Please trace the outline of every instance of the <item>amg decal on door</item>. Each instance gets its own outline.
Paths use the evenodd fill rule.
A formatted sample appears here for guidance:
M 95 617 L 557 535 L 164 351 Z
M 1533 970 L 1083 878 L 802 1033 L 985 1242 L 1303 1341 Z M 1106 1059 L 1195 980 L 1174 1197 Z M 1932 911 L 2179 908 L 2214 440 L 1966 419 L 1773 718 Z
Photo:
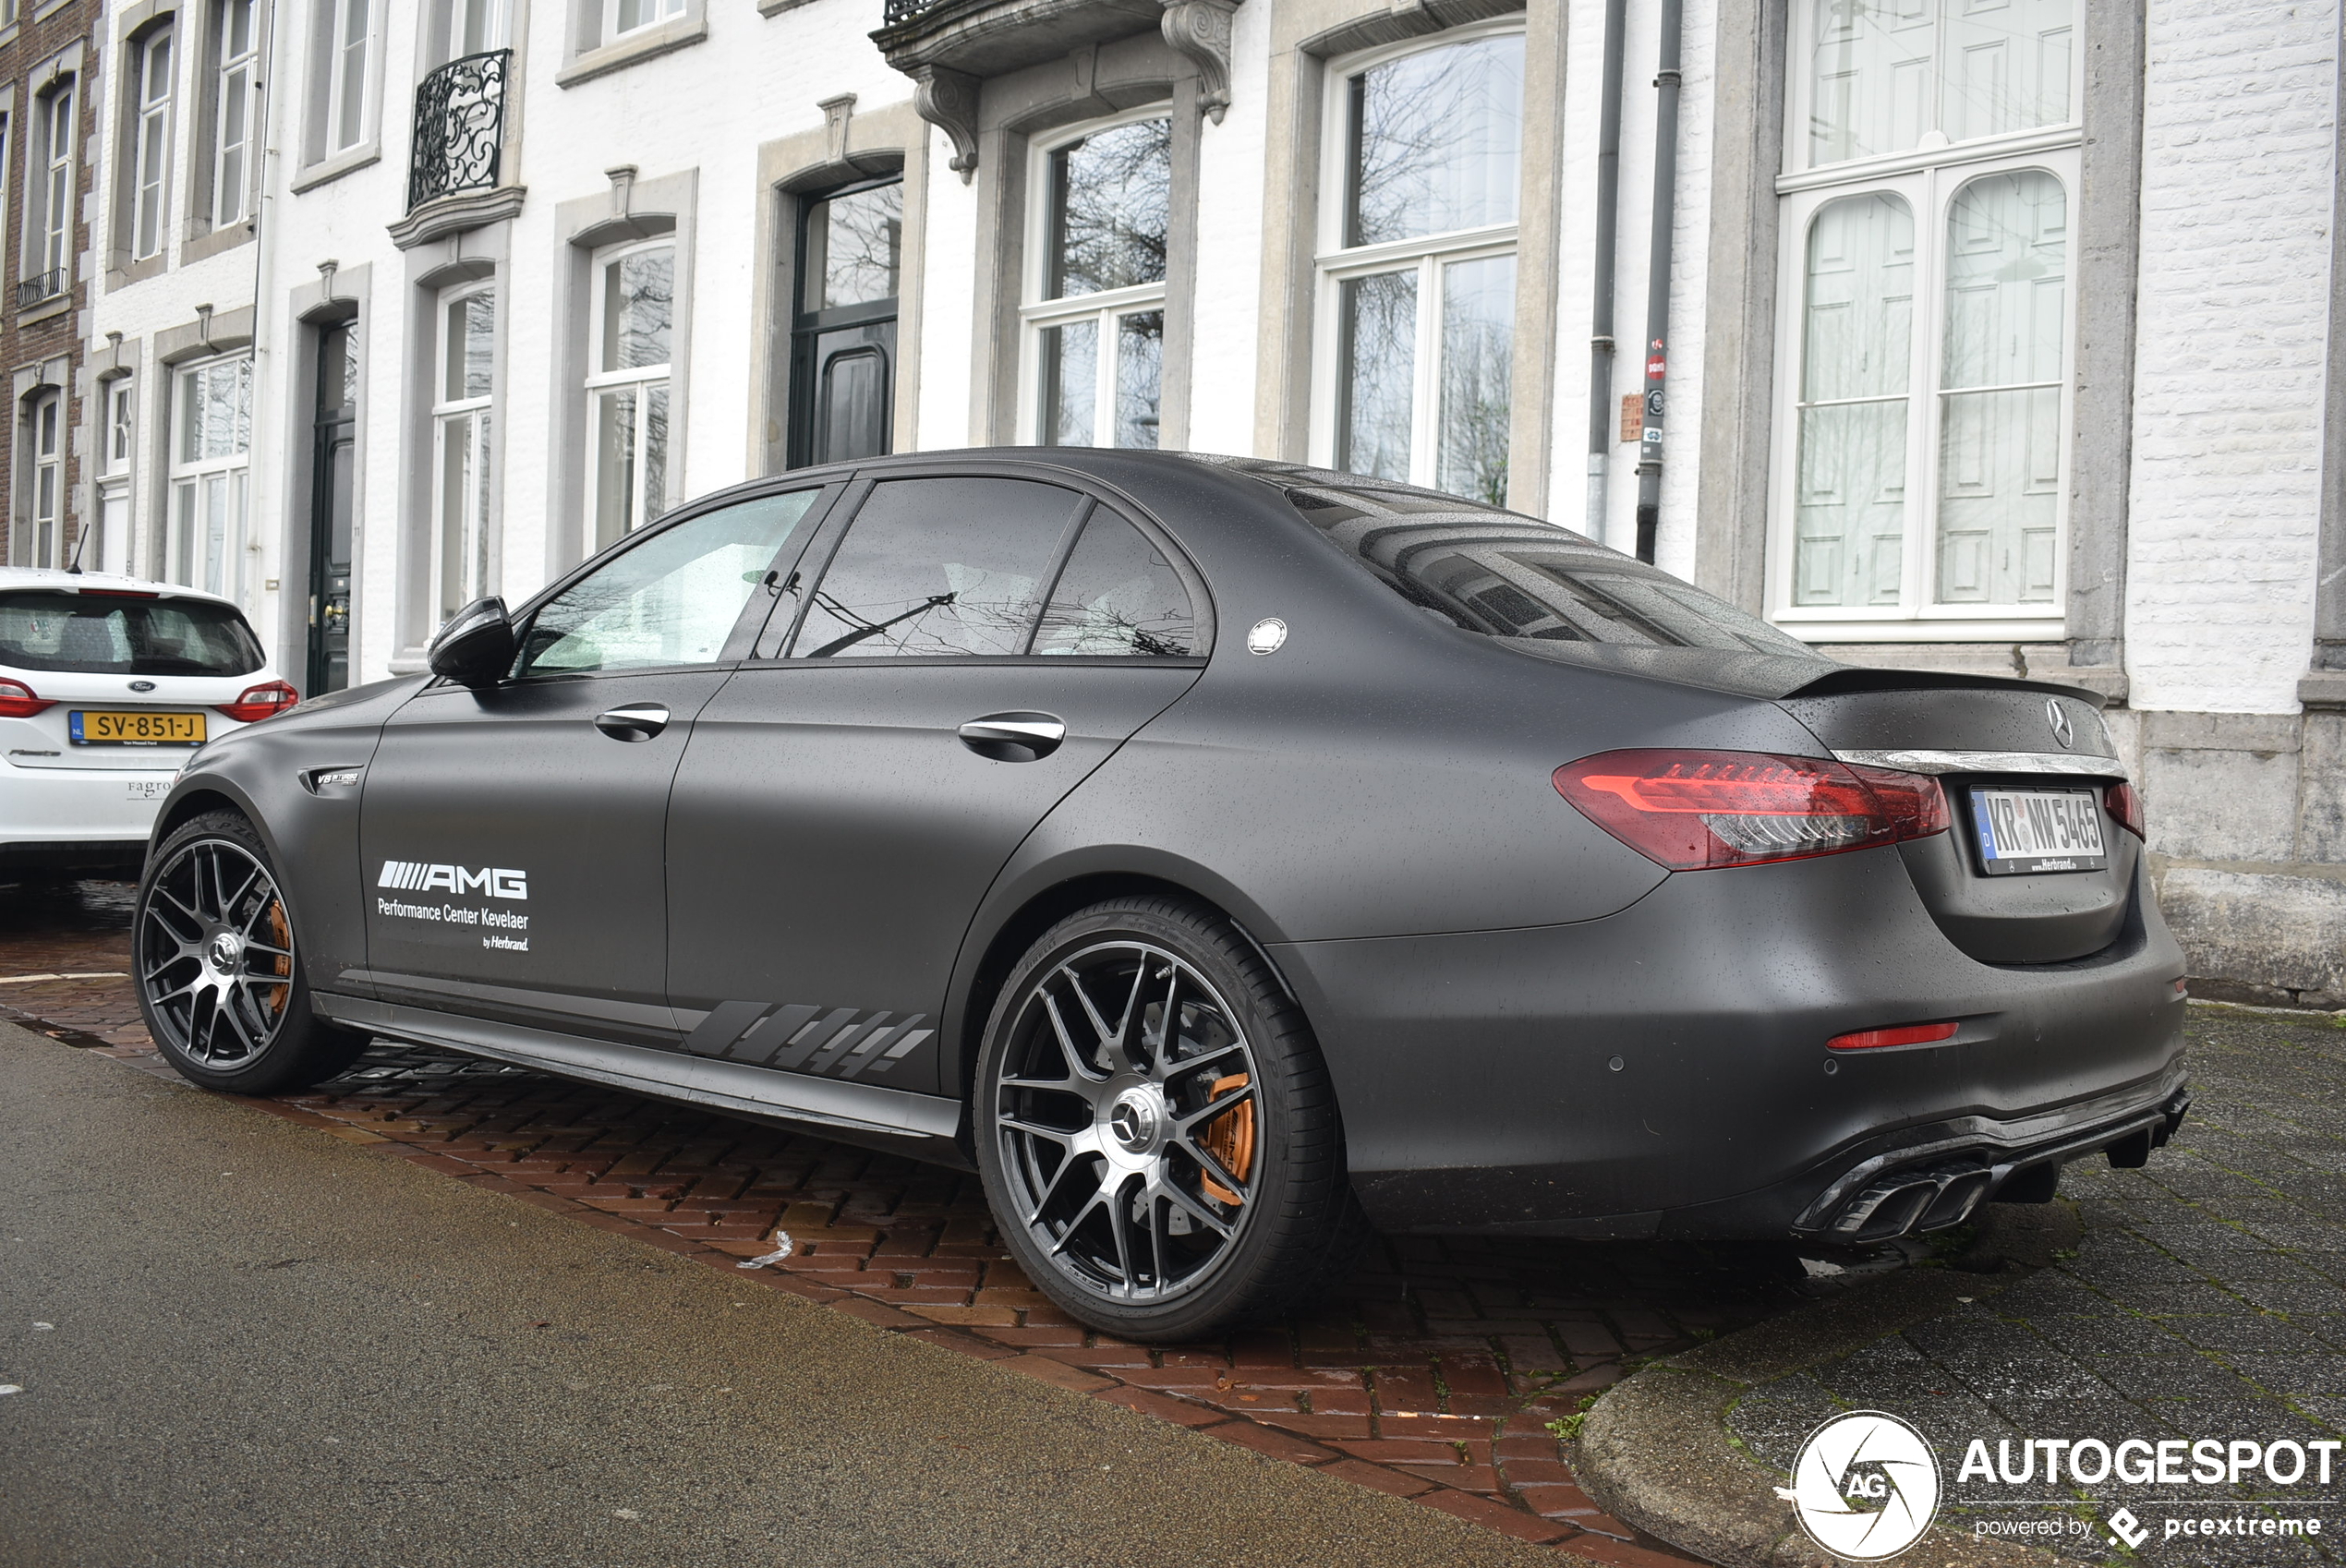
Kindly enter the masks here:
M 523 900 L 528 899 L 526 871 L 506 868 L 481 868 L 477 870 L 452 864 L 385 861 L 381 868 L 377 887 L 409 891 L 443 889 L 458 895 L 478 892 L 491 899 Z

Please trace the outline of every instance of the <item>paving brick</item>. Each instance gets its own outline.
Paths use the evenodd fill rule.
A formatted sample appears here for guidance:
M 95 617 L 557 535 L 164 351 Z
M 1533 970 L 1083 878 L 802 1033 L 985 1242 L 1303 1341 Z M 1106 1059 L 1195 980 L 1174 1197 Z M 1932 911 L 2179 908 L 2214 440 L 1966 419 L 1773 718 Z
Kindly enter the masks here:
M 1334 1462 L 1342 1456 L 1335 1451 L 1303 1438 L 1242 1419 L 1235 1419 L 1215 1426 L 1197 1429 L 1222 1440 L 1272 1457 L 1294 1463 L 1316 1465 Z
M 1399 1497 L 1415 1497 L 1432 1490 L 1433 1484 L 1408 1472 L 1397 1470 L 1354 1459 L 1342 1459 L 1323 1468 L 1324 1473 Z
M 1144 1390 L 1127 1387 L 1107 1387 L 1099 1391 L 1098 1397 L 1109 1403 L 1180 1425 L 1191 1427 L 1209 1426 L 1227 1419 L 1221 1412 Z
M 1540 1545 L 1559 1540 L 1569 1533 L 1567 1529 L 1500 1502 L 1469 1493 L 1440 1488 L 1415 1500 L 1506 1535 Z
M 1036 1354 L 1024 1354 L 1012 1357 L 998 1363 L 1007 1369 L 1058 1387 L 1082 1392 L 1110 1389 L 1116 1386 L 1115 1380 Z

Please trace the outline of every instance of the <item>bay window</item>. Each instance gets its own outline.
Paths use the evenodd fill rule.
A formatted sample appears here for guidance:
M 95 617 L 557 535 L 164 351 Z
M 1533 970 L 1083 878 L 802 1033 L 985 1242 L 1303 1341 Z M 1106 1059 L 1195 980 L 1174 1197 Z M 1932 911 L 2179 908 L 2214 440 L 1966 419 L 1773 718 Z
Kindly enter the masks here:
M 1027 419 L 1032 440 L 1046 445 L 1155 448 L 1159 440 L 1172 150 L 1172 122 L 1159 115 L 1100 127 L 1038 152 L 1039 221 L 1022 314 Z
M 166 556 L 171 581 L 235 597 L 240 587 L 238 567 L 246 523 L 252 416 L 253 363 L 249 356 L 236 356 L 181 368 L 175 373 L 171 452 L 171 507 L 167 522 Z
M 591 368 L 586 380 L 592 453 L 588 484 L 592 522 L 588 552 L 599 550 L 661 515 L 667 509 L 671 357 L 675 282 L 675 247 L 666 239 L 603 254 L 596 261 L 590 331 Z
M 1507 481 L 1524 64 L 1522 34 L 1500 30 L 1338 65 L 1333 73 L 1320 251 L 1320 350 L 1315 383 L 1315 457 L 1339 469 L 1425 485 L 1503 505 Z
M 2078 168 L 2074 0 L 1808 0 L 1796 6 L 1792 103 L 1783 201 L 1784 288 L 1771 595 L 1777 620 L 1816 640 L 2059 635 L 2074 257 L 2070 223 Z

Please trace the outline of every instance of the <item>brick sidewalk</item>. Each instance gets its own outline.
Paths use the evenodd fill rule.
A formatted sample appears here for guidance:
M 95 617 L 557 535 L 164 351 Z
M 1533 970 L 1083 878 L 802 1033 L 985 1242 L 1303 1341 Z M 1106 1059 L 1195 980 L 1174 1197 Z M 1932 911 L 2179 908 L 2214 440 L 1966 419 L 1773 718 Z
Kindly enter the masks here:
M 2088 1525 L 2059 1544 L 2064 1556 L 2103 1562 L 2275 1565 L 2346 1561 L 2346 1468 L 2327 1488 L 2073 1485 L 1961 1483 L 1957 1467 L 1973 1438 L 1989 1445 L 2028 1439 L 2308 1441 L 2346 1437 L 2346 1034 L 2326 1015 L 2267 1015 L 2195 1006 L 2188 1021 L 2196 1103 L 2173 1144 L 2140 1171 L 2115 1171 L 2097 1158 L 2069 1167 L 2062 1194 L 2078 1201 L 2087 1229 L 2074 1258 L 1957 1313 L 1885 1338 L 1842 1360 L 1759 1389 L 1735 1408 L 1728 1424 L 1762 1463 L 1787 1470 L 1808 1429 L 1837 1409 L 1876 1408 L 1911 1419 L 1939 1449 L 1950 1497 L 1994 1496 L 2024 1503 L 1998 1511 L 2018 1516 L 2070 1515 Z M 2250 1516 L 2321 1517 L 2321 1538 L 2163 1538 L 2166 1520 L 2230 1510 L 2240 1502 Z M 2103 1521 L 2122 1505 L 2157 1532 L 2134 1554 L 2117 1552 Z M 1949 1504 L 1951 1522 L 1965 1529 L 1983 1512 Z
M 997 1245 L 976 1177 L 497 1064 L 383 1043 L 345 1077 L 312 1092 L 257 1104 L 344 1138 L 721 1266 L 765 1252 L 778 1226 L 797 1244 L 787 1262 L 749 1276 L 890 1329 L 1466 1517 L 1510 1535 L 1615 1563 L 1682 1563 L 1687 1560 L 1600 1513 L 1578 1489 L 1547 1425 L 1622 1376 L 1625 1359 L 1672 1352 L 1797 1304 L 1796 1270 L 1782 1248 L 1385 1237 L 1348 1283 L 1302 1321 L 1219 1344 L 1147 1348 L 1091 1333 L 1047 1304 Z M 127 970 L 127 894 L 117 885 L 81 884 L 79 898 L 0 913 L 0 976 Z M 125 979 L 0 984 L 0 1014 L 161 1073 Z

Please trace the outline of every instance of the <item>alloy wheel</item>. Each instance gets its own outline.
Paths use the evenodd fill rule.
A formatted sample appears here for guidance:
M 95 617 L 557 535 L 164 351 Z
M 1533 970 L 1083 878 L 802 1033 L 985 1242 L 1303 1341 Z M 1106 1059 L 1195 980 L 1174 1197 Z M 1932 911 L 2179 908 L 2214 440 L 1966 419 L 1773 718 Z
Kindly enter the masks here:
M 1138 940 L 1109 940 L 1068 954 L 1032 980 L 1018 1005 L 990 1100 L 992 1128 L 1015 1212 L 1003 1220 L 1022 1225 L 1053 1268 L 1087 1290 L 1122 1303 L 1161 1302 L 1197 1287 L 1228 1253 L 1251 1216 L 1259 1174 L 1259 1072 L 1233 1010 L 1201 972 L 1172 951 Z
M 292 998 L 293 939 L 282 895 L 268 869 L 246 848 L 225 839 L 204 838 L 184 845 L 151 881 L 140 912 L 136 950 L 139 980 L 153 1019 L 167 1037 L 164 1042 L 204 1067 L 231 1067 L 252 1061 L 272 1043 L 284 1020 Z

